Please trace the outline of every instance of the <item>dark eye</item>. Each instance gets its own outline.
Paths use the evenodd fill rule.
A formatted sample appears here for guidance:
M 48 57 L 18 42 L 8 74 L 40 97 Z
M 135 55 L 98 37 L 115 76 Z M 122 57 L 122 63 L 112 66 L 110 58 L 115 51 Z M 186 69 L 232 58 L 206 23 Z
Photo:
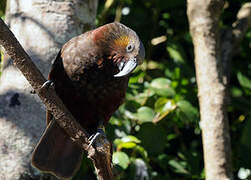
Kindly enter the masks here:
M 126 48 L 127 53 L 128 52 L 132 52 L 132 51 L 134 48 L 135 47 L 131 44 L 129 44 Z

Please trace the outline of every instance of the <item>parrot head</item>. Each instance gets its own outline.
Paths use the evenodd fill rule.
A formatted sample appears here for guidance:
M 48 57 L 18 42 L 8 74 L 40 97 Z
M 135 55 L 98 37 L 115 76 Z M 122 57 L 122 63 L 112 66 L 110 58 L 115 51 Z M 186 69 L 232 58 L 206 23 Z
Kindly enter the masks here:
M 114 22 L 100 27 L 93 31 L 94 39 L 96 43 L 103 52 L 117 67 L 119 72 L 113 76 L 116 77 L 123 77 L 129 75 L 136 67 L 138 65 L 142 64 L 143 60 L 145 56 L 145 51 L 144 47 L 137 34 L 133 30 L 118 22 Z

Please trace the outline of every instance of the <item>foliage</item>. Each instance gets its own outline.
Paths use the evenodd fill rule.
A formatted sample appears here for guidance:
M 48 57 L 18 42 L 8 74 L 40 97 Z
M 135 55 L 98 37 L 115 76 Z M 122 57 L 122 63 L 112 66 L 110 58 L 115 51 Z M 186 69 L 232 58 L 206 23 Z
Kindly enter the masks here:
M 6 1 L 5 0 L 1 0 L 0 3 L 0 18 L 4 18 L 4 14 L 6 5 Z M 1 46 L 0 48 L 0 76 L 1 74 L 1 66 L 3 58 L 3 53 L 1 49 Z
M 125 102 L 113 116 L 106 130 L 108 137 L 113 143 L 114 153 L 112 158 L 115 168 L 116 179 L 154 179 L 158 180 L 165 179 L 204 179 L 203 154 L 201 138 L 201 132 L 199 126 L 199 109 L 193 55 L 193 46 L 189 31 L 186 13 L 186 0 L 100 0 L 98 9 L 97 26 L 116 20 L 126 24 L 137 32 L 146 48 L 146 60 L 133 74 L 130 80 Z M 229 90 L 231 101 L 228 106 L 228 114 L 230 122 L 235 180 L 241 171 L 251 169 L 250 147 L 251 131 L 251 66 L 250 57 L 251 31 L 248 31 L 233 60 Z M 241 4 L 249 0 L 226 0 L 220 23 L 221 28 L 229 28 L 234 21 Z M 89 160 L 85 157 L 80 170 L 75 179 L 95 179 L 94 170 Z M 0 16 L 4 16 L 5 1 L 0 1 Z
M 0 17 L 2 18 L 3 17 L 5 13 L 6 1 L 7 0 L 1 0 L 0 3 Z
M 100 1 L 97 21 L 98 25 L 118 20 L 132 28 L 138 33 L 146 48 L 146 59 L 143 65 L 134 72 L 130 80 L 125 102 L 113 116 L 107 129 L 108 135 L 114 146 L 114 155 L 117 179 L 204 179 L 204 173 L 201 134 L 199 126 L 199 109 L 194 65 L 193 48 L 186 15 L 186 0 L 149 0 L 145 1 L 141 0 L 110 0 Z M 231 102 L 229 103 L 228 110 L 231 128 L 234 171 L 236 180 L 238 172 L 241 168 L 250 169 L 251 165 L 250 152 L 251 152 L 249 140 L 251 136 L 250 130 L 251 126 L 251 64 L 249 60 L 250 55 L 251 31 L 249 31 L 233 59 L 230 89 Z M 231 26 L 241 5 L 244 1 L 238 0 L 236 1 L 226 1 L 220 24 L 223 29 Z M 107 7 L 107 2 L 112 3 Z

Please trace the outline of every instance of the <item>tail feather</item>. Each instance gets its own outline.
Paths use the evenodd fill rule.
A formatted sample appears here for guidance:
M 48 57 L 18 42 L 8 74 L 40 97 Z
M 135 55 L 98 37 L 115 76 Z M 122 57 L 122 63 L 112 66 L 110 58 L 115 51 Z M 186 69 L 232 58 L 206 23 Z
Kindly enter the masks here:
M 36 147 L 32 155 L 32 165 L 42 171 L 51 173 L 60 178 L 64 178 L 68 179 L 74 176 L 81 164 L 82 159 L 83 151 L 76 143 L 74 143 L 59 125 L 53 120 L 49 122 L 49 123 L 44 133 Z

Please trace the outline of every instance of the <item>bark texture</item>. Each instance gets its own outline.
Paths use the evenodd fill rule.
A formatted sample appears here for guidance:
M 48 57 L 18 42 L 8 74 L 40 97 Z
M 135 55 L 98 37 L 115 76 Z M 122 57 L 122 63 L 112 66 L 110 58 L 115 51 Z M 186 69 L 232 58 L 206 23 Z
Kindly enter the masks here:
M 96 14 L 97 0 L 91 1 L 69 0 L 70 1 L 36 0 L 9 0 L 7 6 L 6 21 L 15 35 L 29 55 L 45 76 L 47 76 L 52 60 L 55 58 L 62 45 L 71 38 L 93 27 Z M 0 81 L 0 171 L 0 179 L 19 179 L 25 176 L 34 177 L 41 175 L 30 166 L 30 155 L 41 134 L 45 127 L 45 112 L 44 107 L 37 96 L 30 94 L 31 86 L 21 73 L 13 65 L 6 54 L 4 62 L 3 71 Z
M 238 13 L 237 19 L 232 28 L 224 31 L 220 29 L 218 25 L 224 2 L 223 0 L 187 0 L 188 9 L 187 10 L 190 28 L 190 32 L 192 36 L 194 46 L 196 75 L 200 108 L 200 115 L 201 117 L 200 126 L 202 130 L 202 134 L 206 180 L 228 180 L 233 179 L 231 156 L 231 145 L 229 131 L 229 125 L 226 107 L 229 99 L 227 91 L 230 61 L 233 54 L 233 50 L 241 40 L 250 24 L 250 3 L 245 4 Z

